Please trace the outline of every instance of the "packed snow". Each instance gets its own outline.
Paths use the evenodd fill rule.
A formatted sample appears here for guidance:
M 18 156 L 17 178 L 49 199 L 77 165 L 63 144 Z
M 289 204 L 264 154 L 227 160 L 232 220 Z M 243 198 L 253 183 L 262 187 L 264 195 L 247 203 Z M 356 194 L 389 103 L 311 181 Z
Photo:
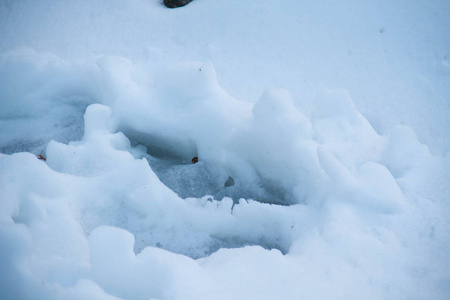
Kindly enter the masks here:
M 195 0 L 183 7 L 168 10 L 159 0 L 105 1 L 21 1 L 0 1 L 0 299 L 446 299 L 450 297 L 450 18 L 449 1 L 283 1 Z

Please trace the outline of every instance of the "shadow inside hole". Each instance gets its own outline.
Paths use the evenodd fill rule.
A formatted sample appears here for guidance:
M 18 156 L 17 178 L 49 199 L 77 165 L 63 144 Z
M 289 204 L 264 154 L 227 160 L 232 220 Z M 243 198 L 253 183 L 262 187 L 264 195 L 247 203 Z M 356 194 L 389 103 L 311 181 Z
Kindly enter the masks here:
M 192 164 L 192 159 L 198 156 L 196 144 L 188 139 L 183 139 L 177 138 L 175 143 L 173 138 L 165 137 L 160 135 L 143 133 L 127 127 L 119 127 L 119 131 L 124 133 L 130 141 L 132 146 L 136 146 L 141 145 L 145 147 L 151 161 L 161 161 L 168 165 Z
M 173 140 L 166 137 L 151 135 L 124 128 L 120 129 L 130 140 L 132 146 L 143 145 L 147 150 L 146 157 L 151 168 L 162 182 L 182 198 L 200 198 L 209 195 L 218 200 L 228 197 L 232 199 L 236 205 L 240 199 L 252 199 L 258 202 L 281 205 L 288 205 L 297 204 L 295 197 L 292 192 L 287 191 L 276 182 L 259 176 L 257 180 L 250 180 L 220 164 L 208 161 L 204 161 L 198 155 L 198 151 L 194 142 L 187 140 Z

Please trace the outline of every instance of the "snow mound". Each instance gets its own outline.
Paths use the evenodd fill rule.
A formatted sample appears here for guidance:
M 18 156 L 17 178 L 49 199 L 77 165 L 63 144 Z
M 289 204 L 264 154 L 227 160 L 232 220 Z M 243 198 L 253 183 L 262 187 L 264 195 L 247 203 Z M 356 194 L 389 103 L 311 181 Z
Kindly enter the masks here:
M 109 105 L 91 104 L 84 113 L 84 131 L 80 140 L 66 143 L 49 141 L 46 151 L 46 163 L 27 153 L 0 156 L 2 203 L 1 214 L 5 256 L 10 261 L 2 275 L 13 274 L 26 286 L 34 286 L 41 279 L 54 285 L 59 296 L 70 297 L 79 293 L 107 298 L 111 295 L 122 298 L 176 298 L 184 286 L 177 277 L 189 271 L 206 280 L 208 272 L 214 272 L 219 277 L 233 273 L 232 265 L 220 265 L 221 259 L 239 262 L 242 256 L 255 255 L 257 261 L 268 255 L 266 269 L 272 264 L 288 264 L 281 254 L 301 265 L 316 251 L 325 257 L 324 264 L 336 260 L 332 268 L 349 268 L 346 263 L 359 269 L 345 271 L 355 280 L 379 262 L 369 262 L 352 250 L 362 247 L 369 253 L 380 251 L 393 259 L 402 251 L 387 254 L 390 247 L 401 248 L 402 232 L 391 232 L 398 219 L 410 219 L 414 204 L 403 194 L 411 189 L 418 175 L 436 160 L 408 127 L 398 127 L 388 136 L 380 136 L 357 110 L 348 93 L 343 90 L 325 90 L 318 95 L 311 113 L 303 112 L 287 90 L 268 89 L 254 105 L 233 99 L 218 85 L 213 65 L 191 62 L 167 68 L 156 80 L 134 81 L 133 74 L 143 74 L 130 61 L 116 57 L 103 57 L 96 63 L 103 73 L 96 79 L 111 90 L 98 98 Z M 328 246 L 339 250 L 337 254 L 322 253 Z M 243 252 L 227 252 L 219 249 L 241 247 Z M 361 239 L 364 230 L 375 231 L 375 235 Z M 326 284 L 345 284 L 335 278 Z M 390 226 L 380 228 L 380 218 Z M 190 162 L 193 156 L 198 156 L 199 163 Z M 44 288 L 41 292 L 44 298 L 50 292 Z M 341 249 L 351 245 L 350 254 Z M 5 290 L 4 295 L 14 294 L 14 290 Z M 14 266 L 22 266 L 28 271 L 22 272 Z M 118 84 L 129 81 L 128 85 L 118 88 Z M 401 263 L 407 266 L 413 262 L 406 260 Z M 172 292 L 167 286 L 179 287 Z M 346 236 L 338 239 L 334 234 Z M 263 249 L 274 250 L 268 254 Z
M 168 10 L 158 1 L 38 1 L 0 1 L 0 211 L 0 299 L 396 299 L 448 299 L 450 294 L 450 221 L 450 183 L 449 124 L 448 2 L 442 1 L 405 3 L 386 0 L 371 4 L 356 1 L 330 2 L 278 1 L 196 1 L 180 9 Z

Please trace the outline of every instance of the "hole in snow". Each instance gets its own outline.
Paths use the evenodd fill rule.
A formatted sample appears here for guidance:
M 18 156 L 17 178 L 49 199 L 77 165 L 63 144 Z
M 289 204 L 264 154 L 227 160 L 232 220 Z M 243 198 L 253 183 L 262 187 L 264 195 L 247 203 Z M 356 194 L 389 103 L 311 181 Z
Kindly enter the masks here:
M 49 103 L 39 103 L 43 107 L 39 111 L 25 114 L 24 116 L 0 121 L 0 153 L 9 154 L 20 152 L 30 152 L 36 154 L 40 153 L 45 154 L 47 144 L 50 140 L 54 140 L 63 143 L 80 140 L 83 135 L 84 122 L 82 117 L 87 106 L 95 100 L 87 96 L 79 96 L 73 95 L 70 96 L 52 99 Z
M 179 140 L 175 141 L 160 136 L 147 134 L 126 128 L 119 129 L 130 139 L 131 144 L 135 147 L 139 145 L 146 147 L 146 153 L 143 154 L 147 159 L 152 169 L 161 181 L 181 198 L 200 198 L 207 195 L 213 196 L 214 199 L 220 200 L 226 197 L 232 198 L 235 204 L 241 199 L 250 199 L 264 203 L 283 205 L 289 205 L 297 203 L 293 194 L 288 192 L 275 182 L 260 176 L 250 182 L 244 178 L 242 174 L 236 174 L 225 166 L 213 162 L 203 161 L 201 157 L 198 157 L 197 147 L 192 141 L 186 140 Z M 193 163 L 194 158 L 197 158 L 197 162 Z
M 187 201 L 198 201 L 199 205 L 226 206 L 225 215 L 229 213 L 231 218 L 227 221 L 205 220 L 199 222 L 212 228 L 199 228 L 195 221 L 190 221 L 179 228 L 161 228 L 156 224 L 152 225 L 144 230 L 136 230 L 128 228 L 136 237 L 135 251 L 138 253 L 148 246 L 160 247 L 173 252 L 189 256 L 196 259 L 207 256 L 222 248 L 237 248 L 247 246 L 257 245 L 267 249 L 278 249 L 284 254 L 288 252 L 291 244 L 291 225 L 277 214 L 273 215 L 266 213 L 272 210 L 272 204 L 275 211 L 294 203 L 293 196 L 289 195 L 280 185 L 266 179 L 260 178 L 251 184 L 243 180 L 242 174 L 236 174 L 227 170 L 226 166 L 205 161 L 199 155 L 197 164 L 191 160 L 198 155 L 196 145 L 188 141 L 174 142 L 168 139 L 128 129 L 121 128 L 120 131 L 127 135 L 135 149 L 139 149 L 141 157 L 146 157 L 150 166 L 161 181 L 165 185 Z M 238 204 L 241 198 L 252 200 L 244 204 Z

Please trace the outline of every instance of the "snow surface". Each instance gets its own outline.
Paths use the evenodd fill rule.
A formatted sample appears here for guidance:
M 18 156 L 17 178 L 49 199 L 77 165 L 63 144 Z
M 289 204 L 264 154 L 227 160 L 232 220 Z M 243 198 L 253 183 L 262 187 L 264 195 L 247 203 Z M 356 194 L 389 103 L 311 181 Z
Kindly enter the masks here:
M 196 0 L 182 8 L 167 10 L 158 0 L 104 1 L 20 1 L 0 1 L 0 299 L 448 299 L 450 295 L 450 51 L 450 3 L 446 1 L 278 1 Z M 37 160 L 38 153 L 48 160 Z

